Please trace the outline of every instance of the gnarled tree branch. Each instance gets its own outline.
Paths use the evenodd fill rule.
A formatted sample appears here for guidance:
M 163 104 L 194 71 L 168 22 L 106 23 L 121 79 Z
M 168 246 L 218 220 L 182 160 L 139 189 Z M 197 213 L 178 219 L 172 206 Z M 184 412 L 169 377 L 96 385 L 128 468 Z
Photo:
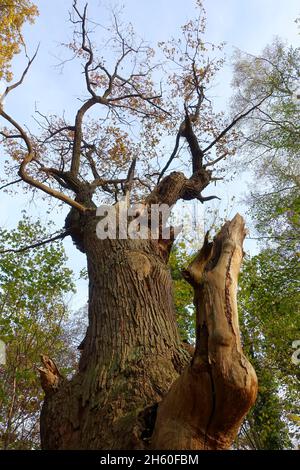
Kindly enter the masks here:
M 52 196 L 79 210 L 80 212 L 84 212 L 89 209 L 61 192 L 51 188 L 43 183 L 35 179 L 27 172 L 26 168 L 29 163 L 34 159 L 34 152 L 33 147 L 31 141 L 29 137 L 23 128 L 10 116 L 0 107 L 0 115 L 8 122 L 17 129 L 23 140 L 26 146 L 27 150 L 27 154 L 24 158 L 20 165 L 18 173 L 22 180 L 32 186 L 35 187 Z

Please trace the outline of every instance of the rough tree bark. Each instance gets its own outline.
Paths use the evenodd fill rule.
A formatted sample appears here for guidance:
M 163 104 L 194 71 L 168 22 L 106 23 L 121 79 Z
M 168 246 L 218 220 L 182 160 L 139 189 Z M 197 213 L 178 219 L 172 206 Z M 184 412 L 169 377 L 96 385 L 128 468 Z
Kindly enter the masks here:
M 196 258 L 183 274 L 194 287 L 197 319 L 197 336 L 195 352 L 192 360 L 180 340 L 177 330 L 172 297 L 172 283 L 167 264 L 169 245 L 160 240 L 99 240 L 96 235 L 96 217 L 87 214 L 81 217 L 76 231 L 73 224 L 73 238 L 77 245 L 87 256 L 89 280 L 89 325 L 84 341 L 78 372 L 70 381 L 61 377 L 53 361 L 43 357 L 44 367 L 40 369 L 45 396 L 41 417 L 41 429 L 42 449 L 224 449 L 230 446 L 245 415 L 255 400 L 257 388 L 256 374 L 242 352 L 239 333 L 236 298 L 237 279 L 242 256 L 242 245 L 245 233 L 243 218 L 237 216 L 225 225 L 211 244 L 206 241 Z M 157 193 L 149 198 L 156 199 Z

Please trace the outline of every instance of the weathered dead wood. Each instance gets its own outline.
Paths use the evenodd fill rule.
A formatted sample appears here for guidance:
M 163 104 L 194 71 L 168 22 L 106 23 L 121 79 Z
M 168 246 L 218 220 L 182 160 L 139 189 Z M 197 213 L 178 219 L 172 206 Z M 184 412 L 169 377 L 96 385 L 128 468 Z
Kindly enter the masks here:
M 211 244 L 206 236 L 203 247 L 184 273 L 186 279 L 194 288 L 194 301 L 196 309 L 196 346 L 194 355 L 190 364 L 176 381 L 158 407 L 157 417 L 152 440 L 152 447 L 156 449 L 225 449 L 230 447 L 246 414 L 255 401 L 257 392 L 257 378 L 254 370 L 242 352 L 238 320 L 237 301 L 237 281 L 243 254 L 242 245 L 246 233 L 243 218 L 237 214 L 232 221 L 225 224 Z

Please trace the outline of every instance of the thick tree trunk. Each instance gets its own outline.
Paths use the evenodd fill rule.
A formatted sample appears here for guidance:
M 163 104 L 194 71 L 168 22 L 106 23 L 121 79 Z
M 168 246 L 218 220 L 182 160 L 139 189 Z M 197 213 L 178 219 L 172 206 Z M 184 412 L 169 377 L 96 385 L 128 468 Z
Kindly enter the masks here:
M 236 282 L 242 254 L 243 228 L 242 218 L 238 218 L 224 229 L 213 245 L 206 244 L 194 263 L 189 267 L 186 276 L 195 288 L 195 301 L 197 313 L 197 344 L 192 363 L 178 336 L 172 297 L 172 282 L 166 262 L 167 247 L 157 240 L 99 240 L 96 235 L 96 218 L 85 215 L 73 236 L 79 248 L 87 254 L 89 281 L 89 325 L 84 342 L 78 372 L 70 381 L 63 379 L 52 361 L 43 357 L 44 367 L 40 369 L 45 396 L 41 417 L 41 439 L 43 449 L 136 449 L 163 448 L 184 449 L 225 448 L 231 445 L 242 419 L 256 398 L 256 374 L 241 352 L 236 305 Z
M 83 346 L 78 373 L 70 382 L 60 380 L 60 384 L 53 393 L 46 393 L 41 419 L 42 448 L 52 449 L 143 449 L 147 444 L 153 428 L 157 404 L 167 392 L 189 358 L 179 339 L 172 300 L 172 287 L 170 275 L 163 254 L 157 241 L 139 240 L 99 240 L 96 235 L 96 219 L 85 220 L 82 247 L 87 256 L 89 281 L 89 325 Z

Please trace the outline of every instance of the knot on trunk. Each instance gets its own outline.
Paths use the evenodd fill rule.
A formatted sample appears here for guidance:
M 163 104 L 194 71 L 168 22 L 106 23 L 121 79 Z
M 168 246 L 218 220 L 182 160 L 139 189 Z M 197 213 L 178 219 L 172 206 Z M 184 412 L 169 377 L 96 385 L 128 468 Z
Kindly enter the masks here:
M 84 247 L 83 237 L 82 216 L 78 210 L 74 208 L 72 208 L 66 218 L 65 223 L 65 227 L 66 229 L 69 233 L 76 248 L 83 253 L 85 252 Z
M 40 374 L 41 385 L 46 395 L 53 393 L 58 389 L 60 381 L 63 378 L 58 369 L 56 365 L 52 359 L 45 355 L 41 355 L 41 361 L 44 367 L 39 367 L 37 368 Z

